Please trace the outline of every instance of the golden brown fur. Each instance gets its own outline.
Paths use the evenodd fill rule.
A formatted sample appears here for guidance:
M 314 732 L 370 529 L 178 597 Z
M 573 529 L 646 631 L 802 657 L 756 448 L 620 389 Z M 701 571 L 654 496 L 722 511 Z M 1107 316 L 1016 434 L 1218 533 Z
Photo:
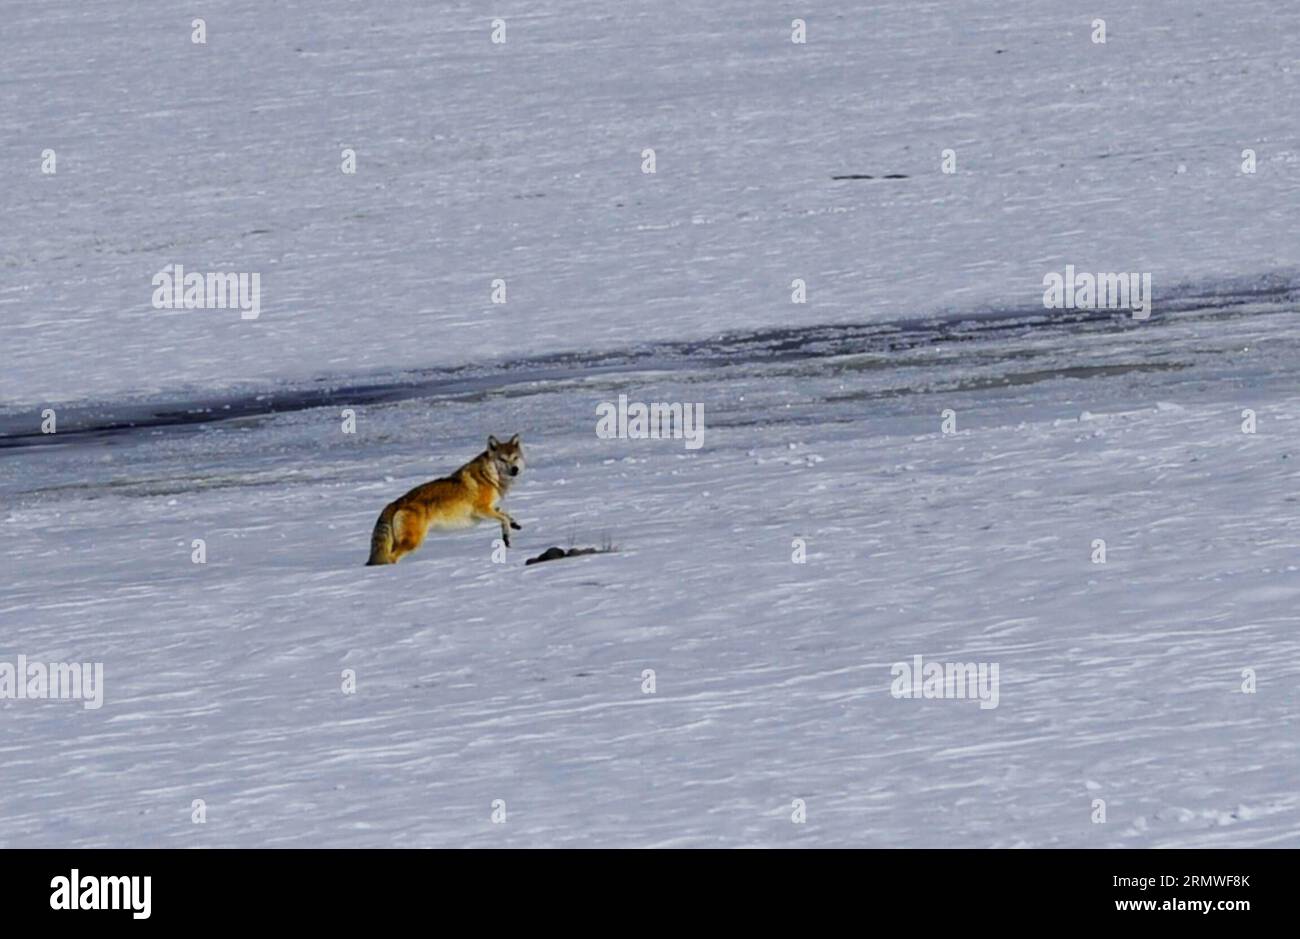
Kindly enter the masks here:
M 416 487 L 384 508 L 373 530 L 371 552 L 367 565 L 396 563 L 400 558 L 419 547 L 430 529 L 451 529 L 471 526 L 484 519 L 499 522 L 505 545 L 510 545 L 509 530 L 521 528 L 512 517 L 499 508 L 500 501 L 524 466 L 524 456 L 518 434 L 503 444 L 490 435 L 486 450 L 451 474 Z

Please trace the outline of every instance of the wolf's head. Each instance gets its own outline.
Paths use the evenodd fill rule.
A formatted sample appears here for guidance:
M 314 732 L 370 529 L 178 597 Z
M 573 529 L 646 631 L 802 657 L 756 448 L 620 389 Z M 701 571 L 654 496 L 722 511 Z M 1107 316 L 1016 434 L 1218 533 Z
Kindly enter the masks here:
M 499 442 L 495 436 L 489 436 L 487 450 L 488 457 L 493 460 L 497 468 L 500 478 L 504 480 L 516 477 L 522 472 L 525 466 L 525 461 L 520 436 L 516 434 L 505 443 Z

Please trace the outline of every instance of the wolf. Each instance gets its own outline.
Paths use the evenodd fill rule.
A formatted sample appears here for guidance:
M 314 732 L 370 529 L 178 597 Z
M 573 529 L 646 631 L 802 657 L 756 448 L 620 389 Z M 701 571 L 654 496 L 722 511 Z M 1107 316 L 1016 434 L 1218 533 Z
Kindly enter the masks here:
M 448 476 L 433 480 L 417 487 L 384 507 L 373 529 L 370 555 L 366 566 L 396 563 L 400 558 L 419 547 L 429 529 L 452 529 L 469 527 L 484 519 L 499 522 L 505 546 L 510 546 L 510 529 L 521 530 L 521 526 L 508 514 L 499 508 L 499 503 L 526 465 L 520 435 L 516 434 L 503 444 L 494 436 L 489 436 L 486 450 Z

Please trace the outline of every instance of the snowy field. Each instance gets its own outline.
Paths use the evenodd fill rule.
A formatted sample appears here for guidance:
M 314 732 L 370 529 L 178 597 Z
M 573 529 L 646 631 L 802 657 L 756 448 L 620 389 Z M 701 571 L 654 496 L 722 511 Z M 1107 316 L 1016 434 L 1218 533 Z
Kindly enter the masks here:
M 505 6 L 325 3 L 9 4 L 0 36 L 0 206 L 0 661 L 103 662 L 103 707 L 67 700 L 0 700 L 0 846 L 1080 846 L 1300 846 L 1300 94 L 1300 9 L 1266 2 L 1105 4 L 881 3 L 819 13 L 760 3 L 586 5 L 553 0 Z M 374 518 L 386 502 L 519 431 L 529 464 L 505 505 L 524 527 L 502 560 L 493 526 L 436 536 L 396 567 L 363 568 Z M 1153 318 L 1042 308 L 1042 275 L 1065 268 L 1153 273 Z M 262 272 L 262 312 L 153 309 L 151 276 L 173 262 L 194 270 Z M 703 404 L 705 442 L 598 438 L 596 407 L 619 398 Z M 999 666 L 998 702 L 896 698 L 891 669 L 914 658 Z M 545 547 L 608 544 L 616 551 L 525 567 Z M 207 45 L 189 42 L 192 16 L 207 18 Z M 790 43 L 792 17 L 808 19 L 808 43 Z M 507 20 L 507 43 L 490 43 L 491 16 Z M 808 304 L 789 302 L 794 277 L 808 281 Z M 1089 41 L 1094 16 L 1108 20 L 1107 44 Z M 340 149 L 356 149 L 357 174 L 340 172 Z M 508 303 L 490 303 L 492 279 L 507 281 Z M 957 173 L 939 172 L 942 149 L 956 151 Z M 57 151 L 57 173 L 41 174 L 43 149 Z
M 7 358 L 0 376 L 0 403 L 26 404 L 358 373 L 708 336 L 722 329 L 885 319 L 1037 303 L 1046 270 L 1151 271 L 1160 290 L 1300 266 L 1295 227 L 1300 148 L 1300 6 L 1267 0 L 1149 0 L 1082 7 L 1072 0 L 846 3 L 822 13 L 764 0 L 586 2 L 550 0 L 481 5 L 329 0 L 211 2 L 203 14 L 170 3 L 86 1 L 5 5 L 0 163 L 6 222 L 0 235 L 0 315 Z M 150 277 L 172 262 L 197 270 L 261 272 L 265 297 L 260 320 L 152 309 Z M 792 310 L 789 283 L 806 279 L 809 304 Z M 207 16 L 207 45 L 189 42 L 192 16 Z M 906 180 L 833 181 L 844 174 L 907 175 Z M 506 43 L 490 43 L 491 16 L 507 20 Z M 494 278 L 507 280 L 508 304 L 488 302 Z M 808 42 L 791 43 L 792 17 L 806 18 Z M 1091 42 L 1092 18 L 1107 18 L 1107 43 Z M 1239 172 L 1244 148 L 1257 150 L 1258 173 Z M 342 148 L 356 150 L 356 175 L 340 172 Z M 40 174 L 40 153 L 52 148 L 58 174 Z M 657 173 L 641 173 L 643 149 L 655 149 Z M 940 173 L 942 150 L 955 151 L 956 173 Z

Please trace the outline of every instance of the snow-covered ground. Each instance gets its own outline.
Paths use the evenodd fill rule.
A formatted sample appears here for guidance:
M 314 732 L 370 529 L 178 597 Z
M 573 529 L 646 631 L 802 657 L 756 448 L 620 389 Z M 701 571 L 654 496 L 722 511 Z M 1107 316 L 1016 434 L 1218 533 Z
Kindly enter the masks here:
M 5 226 L 0 231 L 0 661 L 103 662 L 104 704 L 0 699 L 0 846 L 542 845 L 1093 846 L 1300 845 L 1300 249 L 1296 237 L 1300 10 L 1264 3 L 1150 3 L 1081 12 L 1073 3 L 882 4 L 811 13 L 762 3 L 584 5 L 550 0 L 496 9 L 331 3 L 15 5 L 0 36 Z M 397 567 L 362 568 L 373 520 L 385 502 L 519 431 L 530 465 L 506 505 L 525 527 L 501 564 L 490 527 L 436 536 Z M 1042 309 L 1042 274 L 1065 267 L 1153 273 L 1157 313 L 1150 321 Z M 263 273 L 263 315 L 152 309 L 150 277 L 165 265 Z M 598 438 L 596 406 L 619 398 L 704 404 L 705 443 Z M 999 703 L 895 698 L 892 667 L 914 658 L 998 665 Z M 544 547 L 606 543 L 614 552 L 524 567 Z M 192 16 L 207 17 L 209 44 L 189 44 Z M 808 18 L 808 44 L 789 43 L 790 18 Z M 488 42 L 491 15 L 506 18 L 507 44 Z M 339 173 L 341 147 L 357 149 L 358 174 Z M 1107 45 L 1089 42 L 1092 17 L 1108 19 Z M 792 278 L 808 280 L 809 304 L 790 304 Z M 494 277 L 508 281 L 507 305 L 488 302 Z M 39 174 L 43 148 L 57 150 L 58 174 Z M 640 173 L 642 148 L 656 148 L 658 174 Z M 942 148 L 956 149 L 958 173 L 939 173 Z M 1245 147 L 1258 149 L 1257 174 L 1239 172 Z M 908 179 L 830 180 L 848 172 Z M 60 432 L 38 433 L 51 406 Z
M 6 844 L 418 845 L 487 844 L 1158 845 L 1300 843 L 1296 680 L 1300 673 L 1298 532 L 1300 312 L 1288 302 L 1058 330 L 1045 325 L 962 330 L 889 354 L 871 339 L 813 358 L 782 358 L 756 340 L 728 366 L 704 355 L 551 381 L 486 375 L 482 391 L 362 408 L 356 435 L 343 434 L 340 407 L 21 448 L 0 459 L 6 503 L 6 649 L 45 661 L 104 661 L 105 705 L 95 712 L 70 701 L 4 703 L 0 830 Z M 530 466 L 508 504 L 524 526 L 504 564 L 493 563 L 494 528 L 440 536 L 394 568 L 362 568 L 374 515 L 386 500 L 473 454 L 486 430 L 525 433 Z M 705 404 L 706 446 L 689 452 L 680 440 L 597 440 L 594 408 L 622 393 L 634 400 L 685 400 Z M 925 659 L 999 664 L 1000 703 L 893 698 L 891 665 Z M 522 559 L 551 544 L 600 544 L 609 538 L 618 552 L 525 568 Z M 208 824 L 190 824 L 192 800 L 206 800 Z M 207 565 L 191 564 L 192 539 L 206 539 Z M 1241 433 L 1244 407 L 1258 411 L 1258 433 Z M 807 824 L 791 824 L 792 799 L 806 800 Z M 1258 692 L 1240 693 L 1244 668 L 1257 670 Z M 957 433 L 940 432 L 942 409 L 956 412 Z M 1090 822 L 1096 797 L 1107 800 L 1107 823 Z M 506 800 L 507 823 L 490 822 L 493 800 Z M 343 669 L 356 671 L 356 694 L 341 692 Z M 1092 563 L 1095 538 L 1107 541 L 1106 564 Z M 807 543 L 806 563 L 791 562 L 795 537 Z M 642 692 L 643 670 L 655 670 L 655 694 Z
M 0 227 L 0 403 L 27 405 L 120 394 L 345 374 L 706 336 L 721 329 L 884 319 L 1038 302 L 1047 270 L 1151 271 L 1158 297 L 1179 284 L 1300 267 L 1295 225 L 1300 154 L 1300 6 L 1267 0 L 1151 0 L 1081 6 L 1073 0 L 843 3 L 804 9 L 770 0 L 629 0 L 601 7 L 577 0 L 514 0 L 488 11 L 474 3 L 216 0 L 199 11 L 167 2 L 8 3 L 0 46 L 7 80 L 0 87 L 0 166 L 5 224 Z M 193 271 L 260 272 L 264 312 L 252 323 L 222 312 L 154 310 L 150 277 L 173 262 Z M 190 43 L 192 17 L 207 18 L 207 45 Z M 793 278 L 808 282 L 808 305 L 789 304 Z M 791 43 L 792 18 L 807 20 L 808 42 Z M 490 303 L 491 281 L 506 280 L 507 304 Z M 490 42 L 491 18 L 505 18 L 506 43 Z M 56 151 L 57 175 L 41 175 L 41 152 Z M 341 173 L 343 147 L 356 150 L 356 175 Z M 1240 172 L 1245 148 L 1257 151 L 1257 173 Z M 1096 17 L 1107 20 L 1107 43 L 1090 41 Z M 641 173 L 644 149 L 655 149 L 657 173 Z M 956 173 L 941 173 L 942 150 L 955 151 Z M 908 179 L 832 180 L 851 173 Z

